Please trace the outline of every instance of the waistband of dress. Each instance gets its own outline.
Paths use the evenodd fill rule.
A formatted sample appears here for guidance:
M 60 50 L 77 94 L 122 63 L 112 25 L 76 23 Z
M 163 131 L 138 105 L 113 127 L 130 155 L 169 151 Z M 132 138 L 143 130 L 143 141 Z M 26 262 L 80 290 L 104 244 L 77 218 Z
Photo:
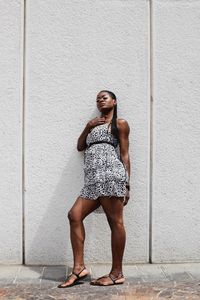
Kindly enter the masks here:
M 115 148 L 114 144 L 112 142 L 106 141 L 98 141 L 90 143 L 87 147 L 87 149 L 91 146 L 95 144 L 104 144 L 102 143 L 106 144 L 109 144 L 113 146 Z

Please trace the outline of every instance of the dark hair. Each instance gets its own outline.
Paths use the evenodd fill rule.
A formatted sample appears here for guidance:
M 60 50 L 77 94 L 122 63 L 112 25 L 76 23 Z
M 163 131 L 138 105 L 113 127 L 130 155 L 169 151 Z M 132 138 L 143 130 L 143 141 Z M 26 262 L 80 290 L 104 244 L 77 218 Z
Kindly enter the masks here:
M 117 126 L 117 104 L 115 104 L 113 113 L 113 117 L 111 123 L 111 133 L 115 136 L 118 141 L 119 139 L 119 134 Z M 106 90 L 102 90 L 99 92 L 105 92 L 109 94 L 112 99 L 117 100 L 116 96 L 113 92 Z

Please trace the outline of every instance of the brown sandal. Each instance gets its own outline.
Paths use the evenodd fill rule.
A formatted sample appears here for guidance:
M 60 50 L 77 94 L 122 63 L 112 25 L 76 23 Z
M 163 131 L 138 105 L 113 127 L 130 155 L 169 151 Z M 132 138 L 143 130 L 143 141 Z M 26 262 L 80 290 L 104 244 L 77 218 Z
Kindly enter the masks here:
M 73 271 L 70 273 L 64 283 L 58 285 L 57 287 L 60 288 L 66 288 L 74 286 L 78 281 L 83 279 L 87 277 L 89 275 L 87 274 L 86 274 L 82 276 L 79 275 L 83 272 L 82 271 L 86 269 L 86 267 L 84 267 L 78 274 Z M 68 285 L 64 285 L 66 282 L 72 275 L 75 275 L 77 278 L 73 281 L 74 282 Z

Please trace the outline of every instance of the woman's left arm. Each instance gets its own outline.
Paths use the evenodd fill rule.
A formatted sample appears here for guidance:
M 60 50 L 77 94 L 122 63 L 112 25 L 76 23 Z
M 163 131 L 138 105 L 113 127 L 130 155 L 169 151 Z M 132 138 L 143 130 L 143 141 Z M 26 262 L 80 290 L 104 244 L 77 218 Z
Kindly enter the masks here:
M 118 119 L 117 121 L 117 125 L 119 133 L 119 137 L 120 153 L 120 157 L 122 161 L 126 167 L 128 174 L 130 180 L 130 165 L 129 148 L 129 137 L 130 129 L 127 121 L 123 119 Z
M 124 201 L 124 205 L 126 205 L 127 204 L 130 197 L 129 190 L 130 192 L 130 166 L 129 147 L 129 135 L 130 129 L 128 124 L 127 121 L 126 121 L 122 119 L 118 119 L 117 124 L 118 129 L 119 133 L 119 137 L 120 155 L 121 161 L 123 162 L 126 168 L 128 173 L 128 177 L 127 188 L 125 197 Z

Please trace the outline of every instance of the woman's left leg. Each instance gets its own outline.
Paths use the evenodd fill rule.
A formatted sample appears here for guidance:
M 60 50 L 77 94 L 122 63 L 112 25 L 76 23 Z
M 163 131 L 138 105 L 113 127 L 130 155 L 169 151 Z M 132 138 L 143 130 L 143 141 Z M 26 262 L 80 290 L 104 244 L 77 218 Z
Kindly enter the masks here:
M 111 277 L 116 279 L 117 278 L 122 278 L 123 273 L 122 270 L 122 264 L 124 249 L 125 248 L 126 234 L 123 221 L 123 209 L 124 205 L 123 202 L 123 198 L 115 197 L 100 197 L 99 200 L 102 206 L 107 218 L 111 231 L 111 238 L 112 260 L 112 267 L 110 273 Z M 101 278 L 99 278 L 97 284 L 104 284 L 102 285 L 112 284 L 112 280 L 107 276 Z

